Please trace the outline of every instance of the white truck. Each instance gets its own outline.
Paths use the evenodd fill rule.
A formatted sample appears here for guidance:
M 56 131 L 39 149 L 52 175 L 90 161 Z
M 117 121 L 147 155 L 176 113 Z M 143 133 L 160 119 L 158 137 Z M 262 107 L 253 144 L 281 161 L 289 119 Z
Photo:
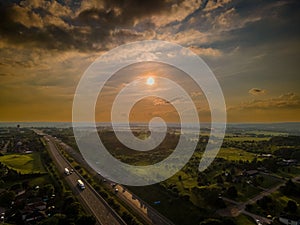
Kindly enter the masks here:
M 64 172 L 66 175 L 70 175 L 70 172 L 68 168 L 66 168 L 65 167 Z
M 84 184 L 81 180 L 77 180 L 77 184 L 81 190 L 84 190 L 85 189 L 85 185 Z

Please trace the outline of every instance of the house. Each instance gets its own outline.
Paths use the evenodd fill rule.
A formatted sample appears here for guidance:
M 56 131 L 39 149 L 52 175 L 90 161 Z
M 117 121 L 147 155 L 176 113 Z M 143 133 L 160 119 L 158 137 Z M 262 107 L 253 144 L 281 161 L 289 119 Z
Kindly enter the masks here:
M 250 177 L 258 175 L 259 171 L 257 170 L 247 170 L 249 171 L 245 171 L 244 174 L 246 176 Z
M 21 211 L 22 219 L 26 224 L 35 224 L 39 221 L 45 218 L 46 217 L 44 213 L 42 212 L 37 211 L 23 210 L 25 211 Z
M 45 202 L 41 201 L 38 202 L 28 203 L 27 203 L 25 207 L 25 209 L 32 210 L 37 210 L 41 211 L 46 209 L 47 207 L 46 208 L 47 204 Z
M 264 158 L 272 158 L 272 154 L 260 154 L 259 157 Z
M 283 215 L 279 217 L 279 221 L 283 224 L 290 225 L 300 225 L 300 218 L 299 216 Z
M 257 169 L 258 171 L 267 173 L 269 171 L 264 167 L 258 167 Z
M 284 159 L 282 161 L 284 165 L 290 166 L 293 165 L 297 165 L 297 160 L 293 159 L 286 159 L 288 160 Z

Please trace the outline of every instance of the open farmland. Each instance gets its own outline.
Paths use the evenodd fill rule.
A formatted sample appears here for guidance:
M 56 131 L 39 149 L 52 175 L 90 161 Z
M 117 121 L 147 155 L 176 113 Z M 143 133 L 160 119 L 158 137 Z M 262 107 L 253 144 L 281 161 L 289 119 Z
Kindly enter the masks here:
M 0 162 L 7 166 L 8 167 L 17 171 L 23 174 L 34 173 L 42 173 L 46 172 L 41 162 L 40 155 L 39 153 L 31 153 L 29 154 L 8 154 L 0 157 Z

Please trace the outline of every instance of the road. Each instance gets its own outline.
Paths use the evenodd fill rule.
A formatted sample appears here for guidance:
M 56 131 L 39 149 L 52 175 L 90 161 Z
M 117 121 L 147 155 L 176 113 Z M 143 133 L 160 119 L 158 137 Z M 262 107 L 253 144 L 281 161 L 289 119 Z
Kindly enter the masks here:
M 151 225 L 153 224 L 158 225 L 174 225 L 174 223 L 167 218 L 162 215 L 153 208 L 148 204 L 119 184 L 115 187 L 110 186 L 114 182 L 107 180 L 105 186 L 113 190 L 114 187 L 119 189 L 117 196 L 129 207 L 138 215 L 144 220 L 144 223 Z M 57 143 L 59 143 L 64 150 L 91 174 L 98 177 L 101 181 L 105 179 L 100 175 L 95 172 L 88 164 L 79 153 L 63 142 L 57 139 Z
M 126 224 L 118 215 L 105 201 L 82 177 L 70 164 L 60 153 L 55 144 L 55 140 L 50 136 L 46 135 L 45 138 L 47 142 L 49 152 L 59 170 L 63 175 L 64 171 L 63 169 L 67 167 L 75 171 L 70 175 L 65 175 L 66 180 L 72 190 L 79 198 L 84 205 L 94 215 L 96 219 L 98 224 L 103 225 L 124 225 Z M 82 192 L 77 186 L 77 180 L 80 179 L 85 183 L 86 188 Z

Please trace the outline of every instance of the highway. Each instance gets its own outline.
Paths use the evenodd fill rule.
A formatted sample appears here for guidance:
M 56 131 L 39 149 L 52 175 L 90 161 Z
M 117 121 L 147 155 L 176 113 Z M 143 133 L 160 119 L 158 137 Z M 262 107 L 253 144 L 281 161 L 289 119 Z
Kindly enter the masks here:
M 47 143 L 48 148 L 49 152 L 57 167 L 60 172 L 64 174 L 64 168 L 69 167 L 67 168 L 75 170 L 71 175 L 64 175 L 67 182 L 74 193 L 84 205 L 94 216 L 96 218 L 97 224 L 102 225 L 125 225 L 126 223 L 119 216 L 105 201 L 82 177 L 70 164 L 60 153 L 55 144 L 55 140 L 50 136 L 46 135 L 44 137 Z M 80 190 L 76 183 L 79 178 L 84 182 L 86 187 L 85 190 Z
M 98 176 L 99 180 L 103 181 L 104 179 L 108 180 L 102 184 L 107 186 L 105 187 L 111 188 L 113 193 L 113 188 L 119 189 L 117 196 L 120 199 L 138 215 L 142 218 L 145 224 L 153 225 L 151 224 L 160 225 L 174 225 L 174 223 L 165 217 L 147 203 L 129 191 L 124 187 L 122 185 L 118 184 L 114 187 L 111 186 L 112 182 L 103 177 L 95 172 L 88 164 L 79 153 L 63 142 L 57 140 L 57 143 L 59 143 L 63 149 L 83 167 L 91 174 L 94 176 Z

